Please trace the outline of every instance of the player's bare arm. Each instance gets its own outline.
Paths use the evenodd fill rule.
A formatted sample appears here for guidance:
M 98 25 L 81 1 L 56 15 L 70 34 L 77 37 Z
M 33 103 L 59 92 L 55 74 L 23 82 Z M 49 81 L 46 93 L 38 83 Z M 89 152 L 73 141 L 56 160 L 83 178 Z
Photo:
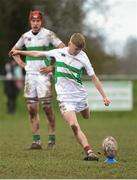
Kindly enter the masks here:
M 20 55 L 34 57 L 46 57 L 43 51 L 27 51 L 17 50 L 13 50 L 12 53 L 13 57 L 15 55 Z
M 18 48 L 17 48 L 14 46 L 9 52 L 8 54 L 10 58 L 11 57 L 12 57 L 13 52 L 16 50 L 22 50 Z
M 17 49 L 13 47 L 9 52 L 8 54 L 10 58 L 11 56 L 12 58 L 12 54 L 14 50 L 18 50 Z
M 25 68 L 25 64 L 26 65 L 21 58 L 20 55 L 14 55 L 16 56 L 12 56 L 12 57 L 21 68 Z
M 110 102 L 109 98 L 108 98 L 103 90 L 101 83 L 96 75 L 94 74 L 95 75 L 91 76 L 91 79 L 100 93 L 102 95 L 103 99 L 104 105 L 107 106 L 111 103 Z

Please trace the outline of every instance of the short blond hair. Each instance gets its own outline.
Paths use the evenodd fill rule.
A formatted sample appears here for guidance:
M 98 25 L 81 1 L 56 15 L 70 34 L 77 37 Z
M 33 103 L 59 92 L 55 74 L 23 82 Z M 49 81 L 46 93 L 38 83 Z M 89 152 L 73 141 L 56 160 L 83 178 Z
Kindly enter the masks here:
M 82 49 L 85 48 L 85 43 L 86 45 L 85 40 L 85 36 L 84 38 L 83 34 L 79 33 L 75 33 L 71 36 L 70 41 L 71 43 L 75 44 L 78 48 Z

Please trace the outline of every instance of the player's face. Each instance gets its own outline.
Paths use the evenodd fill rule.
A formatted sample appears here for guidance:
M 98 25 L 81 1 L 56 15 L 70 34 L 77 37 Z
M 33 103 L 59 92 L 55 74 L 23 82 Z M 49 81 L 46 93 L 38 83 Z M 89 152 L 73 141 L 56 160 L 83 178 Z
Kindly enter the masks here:
M 69 52 L 70 54 L 75 56 L 76 55 L 79 53 L 80 53 L 81 49 L 76 46 L 76 45 L 71 42 L 70 41 L 68 47 L 69 45 Z
M 42 25 L 42 23 L 41 19 L 35 18 L 37 19 L 31 19 L 30 21 L 30 25 L 32 29 L 33 32 L 39 32 L 40 29 Z

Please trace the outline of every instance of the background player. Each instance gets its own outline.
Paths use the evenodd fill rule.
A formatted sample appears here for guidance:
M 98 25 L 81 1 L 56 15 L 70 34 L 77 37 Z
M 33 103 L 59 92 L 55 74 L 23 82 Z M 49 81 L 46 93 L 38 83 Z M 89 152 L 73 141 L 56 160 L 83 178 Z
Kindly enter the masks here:
M 25 63 L 21 60 L 20 56 L 16 56 L 15 58 L 14 56 L 15 61 L 23 68 L 25 68 L 26 72 L 25 81 L 24 95 L 26 99 L 29 116 L 32 132 L 32 144 L 30 148 L 33 149 L 41 149 L 40 135 L 39 116 L 38 110 L 39 106 L 38 102 L 41 101 L 43 108 L 44 111 L 47 117 L 48 129 L 48 148 L 53 148 L 55 144 L 55 119 L 51 105 L 51 96 L 52 98 L 51 89 L 51 80 L 52 76 L 50 72 L 46 75 L 42 75 L 39 71 L 42 66 L 47 67 L 49 66 L 49 62 L 47 58 L 34 58 L 27 56 L 26 57 L 26 63 Z M 30 12 L 29 19 L 31 30 L 23 34 L 12 49 L 9 54 L 11 55 L 11 52 L 16 49 L 21 49 L 25 46 L 26 49 L 31 51 L 32 50 L 49 50 L 51 46 L 61 48 L 65 46 L 62 41 L 58 38 L 56 36 L 53 32 L 45 28 L 43 28 L 43 16 L 41 12 L 37 10 L 35 10 Z

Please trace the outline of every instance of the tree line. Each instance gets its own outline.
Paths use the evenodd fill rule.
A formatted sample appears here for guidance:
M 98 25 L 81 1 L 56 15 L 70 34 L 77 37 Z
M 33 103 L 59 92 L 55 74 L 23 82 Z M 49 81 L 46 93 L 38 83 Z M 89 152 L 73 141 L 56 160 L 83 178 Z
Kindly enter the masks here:
M 107 0 L 106 1 L 95 0 L 91 1 L 87 0 L 83 1 L 83 0 L 29 0 L 8 0 L 10 1 L 1 0 L 0 13 L 1 20 L 0 23 L 0 55 L 1 61 L 0 59 L 0 64 L 1 70 L 5 63 L 9 60 L 8 53 L 11 48 L 15 43 L 21 35 L 29 29 L 28 17 L 30 10 L 35 9 L 39 9 L 43 12 L 45 19 L 45 27 L 48 29 L 53 30 L 67 45 L 70 35 L 75 32 L 80 32 L 84 33 L 86 37 L 86 41 L 87 45 L 85 50 L 92 62 L 92 64 L 96 70 L 96 73 L 101 74 L 111 74 L 120 73 L 122 67 L 126 67 L 127 63 L 131 60 L 131 53 L 134 63 L 132 64 L 136 64 L 136 44 L 134 39 L 125 45 L 126 51 L 127 53 L 125 57 L 120 58 L 115 54 L 107 54 L 104 49 L 104 38 L 102 35 L 92 36 L 92 31 L 96 28 L 85 26 L 84 21 L 89 10 L 95 9 L 99 12 L 105 12 L 105 8 L 107 4 Z M 124 73 L 129 73 L 129 71 L 125 69 L 121 71 Z M 137 70 L 130 68 L 130 74 L 132 69 L 132 72 L 137 72 Z M 134 58 L 132 54 L 132 53 L 134 53 Z

